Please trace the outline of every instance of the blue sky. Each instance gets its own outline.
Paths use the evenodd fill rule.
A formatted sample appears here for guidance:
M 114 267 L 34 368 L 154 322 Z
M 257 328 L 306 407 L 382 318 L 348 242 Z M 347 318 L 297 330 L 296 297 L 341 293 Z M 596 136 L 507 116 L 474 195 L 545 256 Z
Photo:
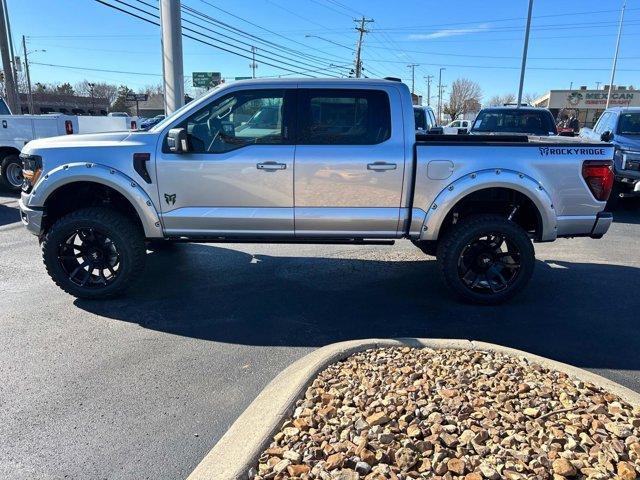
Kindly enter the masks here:
M 285 70 L 324 69 L 324 73 L 338 74 L 353 62 L 353 49 L 357 36 L 352 19 L 360 14 L 375 20 L 365 38 L 363 60 L 367 75 L 401 77 L 410 84 L 409 63 L 416 63 L 416 91 L 426 95 L 425 75 L 437 76 L 440 66 L 444 67 L 443 84 L 448 85 L 459 76 L 469 78 L 481 84 L 486 101 L 492 95 L 517 91 L 527 5 L 527 0 L 461 0 L 456 2 L 397 0 L 182 0 L 182 6 L 240 29 L 265 41 L 278 43 L 277 48 L 246 37 L 240 40 L 258 47 L 258 53 L 277 59 L 258 58 L 258 76 L 284 75 L 297 76 Z M 22 34 L 28 36 L 28 50 L 47 49 L 31 54 L 33 82 L 67 81 L 74 83 L 83 79 L 123 83 L 135 89 L 161 82 L 161 62 L 159 28 L 90 0 L 8 0 L 14 43 L 19 46 Z M 570 85 L 595 87 L 596 82 L 608 83 L 622 0 L 535 0 L 525 92 L 543 93 L 550 89 L 568 89 Z M 184 39 L 184 75 L 197 71 L 220 71 L 224 77 L 250 76 L 250 61 L 189 39 Z M 640 86 L 640 0 L 628 0 L 616 84 Z M 186 14 L 182 17 L 219 33 L 205 32 L 218 40 L 201 39 L 222 46 L 220 33 L 237 38 L 237 34 L 222 30 L 205 18 Z M 151 12 L 158 0 L 122 0 Z M 129 10 L 133 10 L 115 0 L 104 0 Z M 82 68 L 131 72 L 117 73 L 87 70 Z M 41 65 L 35 63 L 78 67 L 73 69 Z M 265 65 L 262 61 L 279 64 L 280 69 Z M 185 26 L 202 31 L 200 27 L 184 22 Z

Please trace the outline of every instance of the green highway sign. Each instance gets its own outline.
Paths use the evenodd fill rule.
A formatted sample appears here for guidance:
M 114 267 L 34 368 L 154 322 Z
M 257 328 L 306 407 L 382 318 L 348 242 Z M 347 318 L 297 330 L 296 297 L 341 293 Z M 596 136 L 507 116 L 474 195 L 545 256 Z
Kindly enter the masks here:
M 192 72 L 192 82 L 194 87 L 210 88 L 217 85 L 221 82 L 221 76 L 220 72 Z
M 236 82 L 237 81 L 242 80 L 247 80 L 253 78 L 249 76 L 241 76 L 239 77 L 235 77 Z

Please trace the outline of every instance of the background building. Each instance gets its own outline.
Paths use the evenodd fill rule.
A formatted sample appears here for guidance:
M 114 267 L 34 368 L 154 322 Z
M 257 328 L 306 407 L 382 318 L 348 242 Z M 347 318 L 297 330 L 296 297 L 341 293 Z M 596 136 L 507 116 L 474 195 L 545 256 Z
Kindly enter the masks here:
M 90 97 L 68 94 L 41 92 L 33 92 L 34 114 L 43 114 L 57 112 L 72 115 L 107 115 L 110 104 L 108 98 Z M 20 96 L 21 109 L 23 114 L 28 114 L 29 99 L 27 94 L 22 93 Z
M 585 87 L 581 87 L 577 90 L 552 90 L 532 102 L 534 106 L 548 108 L 557 120 L 562 112 L 570 113 L 575 112 L 581 127 L 592 127 L 605 109 L 607 101 L 608 85 L 605 85 L 601 90 L 590 90 Z M 610 107 L 640 107 L 640 90 L 636 90 L 632 87 L 615 86 L 612 92 Z

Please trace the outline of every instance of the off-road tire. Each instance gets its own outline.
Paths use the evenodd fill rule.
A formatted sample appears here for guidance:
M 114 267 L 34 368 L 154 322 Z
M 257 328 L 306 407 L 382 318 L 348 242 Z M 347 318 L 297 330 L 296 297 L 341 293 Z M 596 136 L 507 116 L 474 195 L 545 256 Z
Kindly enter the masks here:
M 464 218 L 445 233 L 438 246 L 438 266 L 444 282 L 446 286 L 462 299 L 471 303 L 490 305 L 500 304 L 514 297 L 527 285 L 532 276 L 535 264 L 535 253 L 533 245 L 526 231 L 513 222 L 501 216 L 485 214 L 486 215 L 475 215 Z M 476 238 L 488 233 L 497 233 L 506 237 L 520 252 L 520 268 L 512 283 L 503 291 L 495 293 L 478 293 L 467 286 L 460 276 L 459 271 L 459 262 L 465 248 Z
M 137 281 L 143 272 L 146 258 L 146 251 L 143 233 L 139 225 L 135 224 L 130 218 L 112 209 L 105 207 L 89 207 L 69 213 L 57 220 L 44 236 L 42 243 L 42 255 L 47 271 L 56 284 L 64 291 L 76 297 L 86 299 L 97 299 L 110 298 L 120 295 L 136 281 Z M 120 258 L 122 264 L 113 283 L 97 289 L 81 287 L 72 281 L 64 270 L 58 257 L 61 244 L 75 231 L 81 228 L 91 228 L 108 233 L 108 237 L 117 247 Z
M 4 188 L 14 193 L 19 193 L 21 190 L 21 185 L 14 184 L 10 178 L 9 170 L 17 165 L 21 170 L 22 166 L 22 162 L 17 154 L 10 154 L 3 158 L 0 164 L 0 182 Z

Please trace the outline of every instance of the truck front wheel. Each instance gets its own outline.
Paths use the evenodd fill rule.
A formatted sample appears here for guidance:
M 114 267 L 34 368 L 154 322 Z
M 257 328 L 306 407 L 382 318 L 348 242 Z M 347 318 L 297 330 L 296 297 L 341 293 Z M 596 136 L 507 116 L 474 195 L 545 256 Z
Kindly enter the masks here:
M 490 305 L 502 303 L 519 293 L 528 283 L 533 273 L 535 262 L 535 251 L 526 231 L 512 221 L 497 215 L 474 215 L 462 220 L 447 232 L 438 247 L 438 263 L 445 284 L 460 297 L 470 302 Z
M 146 252 L 143 234 L 140 227 L 123 214 L 105 207 L 90 207 L 70 213 L 56 221 L 46 234 L 42 243 L 43 258 L 47 271 L 57 285 L 66 292 L 78 298 L 95 299 L 114 297 L 121 293 L 140 277 L 144 267 Z
M 18 154 L 12 154 L 3 158 L 0 165 L 0 182 L 9 190 L 16 193 L 20 192 L 23 180 L 22 173 L 22 164 Z

